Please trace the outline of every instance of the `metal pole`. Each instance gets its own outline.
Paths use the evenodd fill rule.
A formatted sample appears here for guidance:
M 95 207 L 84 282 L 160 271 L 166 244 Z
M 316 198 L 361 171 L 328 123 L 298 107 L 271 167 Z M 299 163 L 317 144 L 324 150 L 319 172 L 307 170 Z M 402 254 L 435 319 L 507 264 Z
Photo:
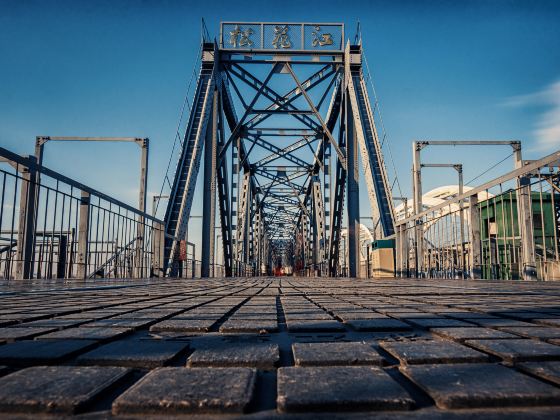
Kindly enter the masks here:
M 87 270 L 88 270 L 89 251 L 88 247 L 89 245 L 90 203 L 90 193 L 82 190 L 79 211 L 78 243 L 77 272 L 77 277 L 84 280 L 88 274 Z
M 153 227 L 152 250 L 153 259 L 152 264 L 152 277 L 165 277 L 164 266 L 164 257 L 165 235 L 165 225 L 162 223 L 154 222 Z
M 146 203 L 148 172 L 149 143 L 149 138 L 145 138 L 138 141 L 141 148 L 141 157 L 140 180 L 139 207 L 139 210 L 145 213 L 146 211 Z
M 33 156 L 28 156 L 29 166 L 23 168 L 22 173 L 22 179 L 20 197 L 20 209 L 18 229 L 17 256 L 16 273 L 18 279 L 29 279 L 33 277 L 33 268 L 35 241 L 36 207 L 37 203 L 36 199 L 37 195 L 37 177 L 36 158 Z
M 414 210 L 416 216 L 423 211 L 422 200 L 421 168 L 420 157 L 420 153 L 423 146 L 421 142 L 413 142 L 413 177 L 414 199 Z M 419 277 L 423 271 L 423 259 L 424 255 L 423 250 L 423 227 L 420 219 L 415 220 L 415 254 L 416 262 L 415 266 L 416 272 L 416 277 Z
M 530 178 L 526 176 L 517 177 L 517 196 L 518 220 L 521 239 L 522 259 L 522 271 L 523 279 L 533 281 L 537 279 L 534 239 L 532 207 L 531 186 Z M 521 149 L 521 145 L 517 144 L 514 148 L 514 160 L 516 169 L 523 167 L 523 163 Z
M 139 144 L 141 148 L 140 180 L 139 203 L 139 210 L 144 213 L 146 212 L 147 179 L 148 169 L 149 139 L 145 138 L 140 140 Z M 135 264 L 135 277 L 140 278 L 144 277 L 144 272 L 146 267 L 143 266 L 144 258 L 145 235 L 146 229 L 144 216 L 139 215 L 137 222 L 137 237 L 135 257 L 134 266 Z
M 348 231 L 348 251 L 349 277 L 353 278 L 358 276 L 360 271 L 360 251 L 359 247 L 360 225 L 359 196 L 359 169 L 357 137 L 354 125 L 354 120 L 348 94 L 346 96 L 346 138 L 347 150 L 346 154 L 347 166 L 347 179 Z
M 460 200 L 459 203 L 460 230 L 460 236 L 461 246 L 460 246 L 462 270 L 461 277 L 465 278 L 466 265 L 465 256 L 465 248 L 464 250 L 465 242 L 465 237 L 464 214 L 464 209 L 463 200 Z M 458 171 L 459 187 L 459 195 L 463 195 L 464 186 L 463 173 L 463 169 L 462 165 L 457 165 L 456 170 Z
M 482 264 L 481 245 L 480 216 L 478 202 L 478 197 L 476 194 L 469 197 L 469 208 L 470 230 L 470 239 L 471 245 L 470 249 L 471 259 L 470 278 L 475 279 L 481 279 L 481 268 Z
M 212 114 L 209 124 L 210 130 L 207 130 L 205 141 L 204 154 L 204 178 L 202 228 L 201 276 L 202 277 L 209 277 L 214 276 L 210 269 L 214 264 L 215 221 L 216 178 L 217 150 L 218 116 L 218 94 L 215 90 L 212 99 Z

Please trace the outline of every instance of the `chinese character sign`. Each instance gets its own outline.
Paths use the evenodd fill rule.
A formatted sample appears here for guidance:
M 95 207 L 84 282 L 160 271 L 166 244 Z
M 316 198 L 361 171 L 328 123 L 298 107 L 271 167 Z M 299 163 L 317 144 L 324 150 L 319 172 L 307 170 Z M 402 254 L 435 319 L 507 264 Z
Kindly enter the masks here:
M 281 48 L 288 49 L 292 47 L 292 44 L 288 32 L 290 27 L 286 25 L 276 25 L 274 28 L 274 33 L 275 35 L 272 44 L 275 48 Z
M 229 43 L 233 48 L 240 47 L 246 47 L 250 48 L 255 44 L 250 38 L 254 32 L 252 28 L 248 28 L 244 30 L 237 24 L 233 30 L 229 32 Z
M 312 46 L 315 47 L 320 46 L 333 45 L 333 43 L 332 34 L 328 33 L 321 33 L 321 29 L 318 25 L 314 27 L 314 31 L 312 33 L 313 38 L 312 42 Z
M 282 23 L 246 23 L 224 22 L 221 27 L 221 48 L 233 50 L 264 50 L 289 52 L 290 51 L 342 51 L 344 46 L 344 24 Z

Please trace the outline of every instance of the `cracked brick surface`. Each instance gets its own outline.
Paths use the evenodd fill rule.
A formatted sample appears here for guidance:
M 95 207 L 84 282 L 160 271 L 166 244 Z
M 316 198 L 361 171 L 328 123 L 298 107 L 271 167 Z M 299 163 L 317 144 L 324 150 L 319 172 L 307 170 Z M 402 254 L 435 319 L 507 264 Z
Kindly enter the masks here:
M 172 417 L 179 414 L 223 418 L 250 416 L 256 418 L 338 416 L 397 418 L 553 418 L 560 417 L 560 283 L 540 283 L 442 280 L 278 278 L 265 277 L 224 279 L 184 279 L 0 282 L 0 417 L 32 418 L 38 413 L 106 418 Z

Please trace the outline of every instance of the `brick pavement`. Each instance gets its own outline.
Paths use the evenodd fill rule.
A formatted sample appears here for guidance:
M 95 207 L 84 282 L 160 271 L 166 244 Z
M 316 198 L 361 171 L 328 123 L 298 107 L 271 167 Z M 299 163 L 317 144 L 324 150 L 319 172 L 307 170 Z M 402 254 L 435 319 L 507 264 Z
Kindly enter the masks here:
M 37 414 L 68 415 L 85 418 L 129 418 L 192 415 L 221 418 L 315 417 L 319 416 L 403 418 L 560 418 L 560 283 L 537 283 L 441 280 L 370 280 L 286 278 L 242 278 L 226 280 L 155 280 L 71 282 L 0 282 L 0 417 L 36 418 Z

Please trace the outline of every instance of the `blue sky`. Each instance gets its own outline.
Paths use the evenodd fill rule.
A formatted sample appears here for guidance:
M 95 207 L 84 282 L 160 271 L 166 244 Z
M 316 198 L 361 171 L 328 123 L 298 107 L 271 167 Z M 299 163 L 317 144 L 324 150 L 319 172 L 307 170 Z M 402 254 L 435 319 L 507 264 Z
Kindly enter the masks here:
M 345 23 L 347 35 L 353 37 L 358 19 L 362 27 L 363 43 L 383 112 L 384 123 L 405 195 L 410 189 L 411 143 L 414 139 L 522 139 L 526 158 L 535 158 L 560 148 L 560 2 L 548 1 L 313 1 L 74 1 L 21 1 L 0 0 L 0 145 L 21 154 L 32 154 L 35 135 L 124 136 L 150 137 L 151 143 L 149 192 L 159 191 L 175 132 L 180 109 L 193 68 L 200 37 L 200 20 L 204 16 L 211 34 L 218 35 L 220 20 L 261 21 L 332 21 Z M 108 193 L 121 196 L 127 202 L 136 203 L 139 149 L 131 144 L 52 144 L 48 145 L 44 164 Z M 430 162 L 457 161 L 465 164 L 465 180 L 469 180 L 509 154 L 509 149 L 431 149 L 425 160 Z M 425 190 L 454 180 L 452 172 L 426 173 Z M 508 161 L 486 176 L 491 177 L 510 168 Z M 367 196 L 363 195 L 362 206 L 367 205 Z

